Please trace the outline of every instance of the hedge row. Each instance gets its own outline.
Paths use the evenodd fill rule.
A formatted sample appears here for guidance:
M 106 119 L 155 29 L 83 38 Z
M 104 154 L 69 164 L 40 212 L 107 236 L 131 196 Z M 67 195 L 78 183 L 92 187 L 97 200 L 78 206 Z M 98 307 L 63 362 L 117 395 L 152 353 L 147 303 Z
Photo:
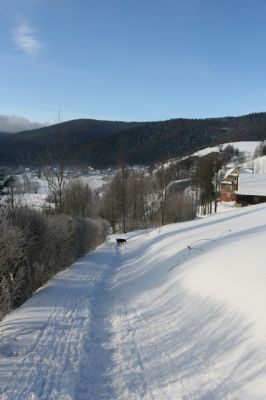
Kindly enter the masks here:
M 23 303 L 38 288 L 57 272 L 72 264 L 81 255 L 92 249 L 105 240 L 109 227 L 108 223 L 101 219 L 89 219 L 73 218 L 65 215 L 47 216 L 29 208 L 21 207 L 20 208 L 0 211 L 0 318 Z

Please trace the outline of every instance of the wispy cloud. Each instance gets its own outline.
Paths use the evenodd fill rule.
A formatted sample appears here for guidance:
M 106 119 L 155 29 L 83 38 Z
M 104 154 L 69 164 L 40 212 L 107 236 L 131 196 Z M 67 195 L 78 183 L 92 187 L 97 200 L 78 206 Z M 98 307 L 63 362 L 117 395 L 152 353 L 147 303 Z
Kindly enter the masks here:
M 14 31 L 14 39 L 17 46 L 22 50 L 27 53 L 27 54 L 32 56 L 37 54 L 40 50 L 42 46 L 41 42 L 37 39 L 35 30 L 32 29 L 28 24 L 24 23 L 18 25 Z
M 11 133 L 20 132 L 18 131 L 35 129 L 48 125 L 47 123 L 43 123 L 33 122 L 25 118 L 21 117 L 17 115 L 0 115 L 0 132 Z

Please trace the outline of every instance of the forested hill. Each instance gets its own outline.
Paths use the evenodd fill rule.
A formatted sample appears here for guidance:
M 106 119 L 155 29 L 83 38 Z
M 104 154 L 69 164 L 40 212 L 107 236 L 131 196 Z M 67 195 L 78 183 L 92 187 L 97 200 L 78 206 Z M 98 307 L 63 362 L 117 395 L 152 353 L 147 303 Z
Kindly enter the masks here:
M 75 154 L 79 146 L 100 140 L 111 134 L 116 134 L 127 129 L 136 127 L 140 124 L 135 122 L 110 121 L 87 119 L 77 119 L 37 129 L 25 131 L 7 135 L 6 134 L 0 135 L 0 165 L 3 163 L 15 164 L 26 163 L 37 163 L 41 161 L 43 151 L 45 153 L 54 147 L 54 143 L 61 141 L 62 145 L 70 147 L 72 154 Z
M 130 123 L 124 122 L 89 120 L 75 120 L 30 131 L 26 131 L 11 135 L 0 136 L 0 164 L 6 163 L 15 164 L 25 163 L 32 164 L 39 162 L 43 150 L 48 151 L 53 148 L 55 137 L 63 141 L 65 145 L 69 146 L 72 162 L 99 167 L 106 167 L 117 164 L 119 158 L 123 157 L 126 162 L 133 164 L 150 164 L 159 160 L 186 154 L 204 147 L 211 145 L 233 141 L 250 140 L 261 140 L 266 139 L 266 113 L 253 113 L 245 116 L 201 119 L 175 119 L 164 121 L 140 123 L 134 122 Z

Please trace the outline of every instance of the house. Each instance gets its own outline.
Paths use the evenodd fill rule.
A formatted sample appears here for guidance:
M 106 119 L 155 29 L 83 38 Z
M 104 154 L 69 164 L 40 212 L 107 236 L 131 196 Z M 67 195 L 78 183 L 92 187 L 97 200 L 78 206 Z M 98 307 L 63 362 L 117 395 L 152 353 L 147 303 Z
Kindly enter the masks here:
M 230 169 L 226 172 L 224 179 L 220 182 L 220 200 L 226 202 L 236 201 L 236 192 L 238 189 L 239 169 L 239 167 L 235 167 Z
M 220 200 L 224 202 L 234 201 L 238 206 L 242 206 L 254 204 L 258 204 L 266 201 L 266 175 L 253 174 L 253 169 L 235 167 L 227 171 L 224 178 L 220 183 Z

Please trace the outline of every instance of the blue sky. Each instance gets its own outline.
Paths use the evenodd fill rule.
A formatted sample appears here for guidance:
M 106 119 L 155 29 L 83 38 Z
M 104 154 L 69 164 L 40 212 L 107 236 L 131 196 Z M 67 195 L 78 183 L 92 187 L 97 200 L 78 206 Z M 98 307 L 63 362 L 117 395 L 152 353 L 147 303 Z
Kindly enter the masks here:
M 78 118 L 90 118 L 120 120 L 159 120 L 178 117 L 201 117 L 235 115 L 266 110 L 266 0 L 49 0 L 0 0 L 0 116 L 23 117 L 30 121 L 55 123 L 60 109 L 63 120 Z

